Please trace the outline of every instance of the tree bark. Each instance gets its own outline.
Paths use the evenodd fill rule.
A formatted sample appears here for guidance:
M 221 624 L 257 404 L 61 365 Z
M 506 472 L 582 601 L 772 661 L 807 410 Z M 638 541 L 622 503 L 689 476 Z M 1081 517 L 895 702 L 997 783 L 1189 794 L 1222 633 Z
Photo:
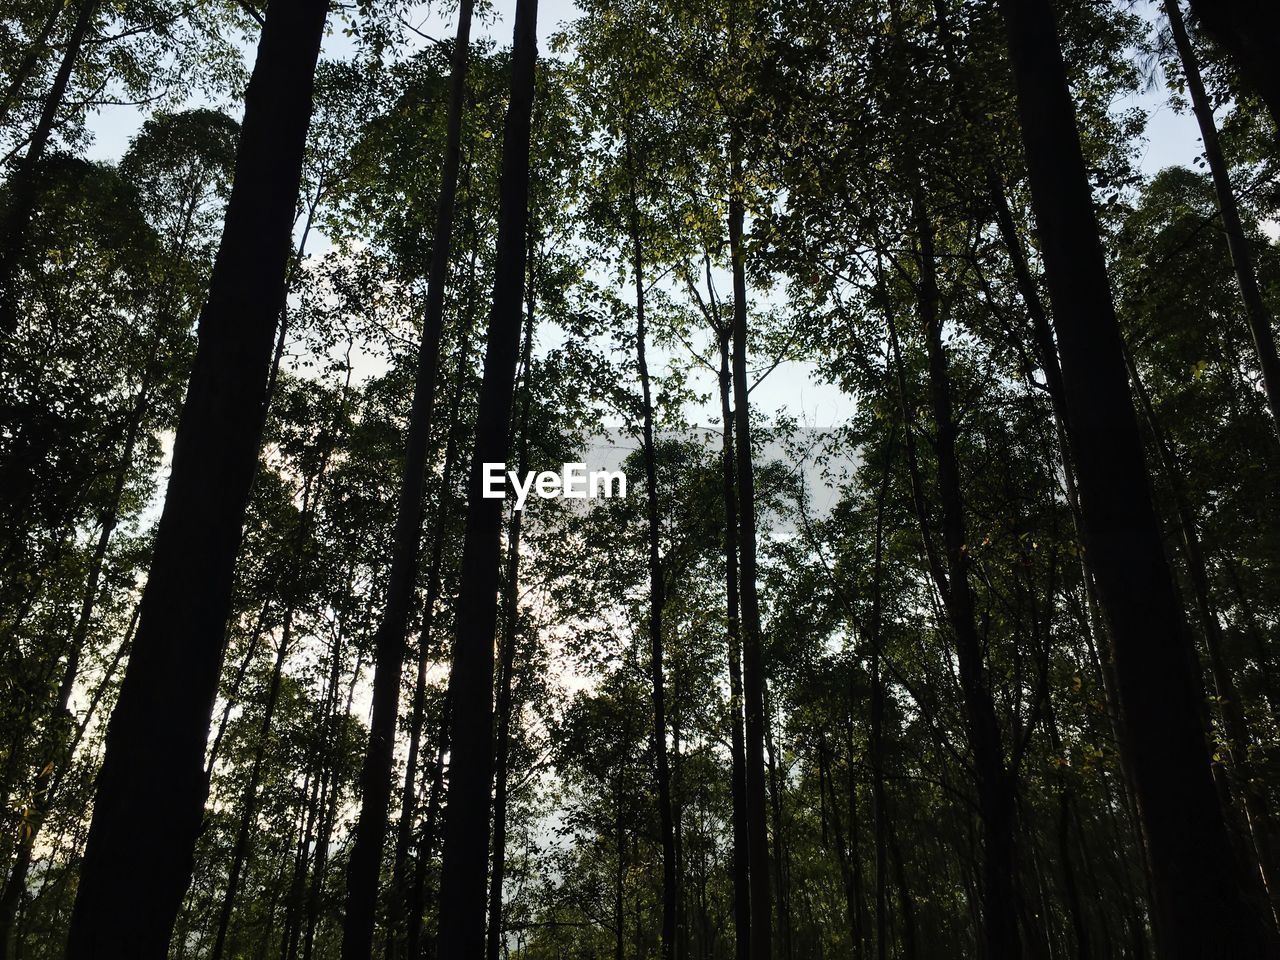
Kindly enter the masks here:
M 500 664 L 496 702 L 497 726 L 495 741 L 494 814 L 486 951 L 487 960 L 499 960 L 502 944 L 503 883 L 505 879 L 508 777 L 512 715 L 520 708 L 513 698 L 514 675 L 518 637 L 520 550 L 523 511 L 513 511 L 509 525 L 507 552 L 507 567 L 503 606 L 503 630 L 500 648 Z M 529 243 L 528 311 L 521 362 L 523 377 L 519 431 L 518 475 L 523 476 L 528 468 L 528 438 L 531 391 L 529 382 L 534 316 L 534 299 L 532 242 Z
M 662 857 L 662 912 L 661 947 L 664 960 L 672 960 L 676 953 L 677 871 L 669 760 L 667 750 L 667 725 L 662 627 L 665 592 L 660 545 L 660 529 L 655 450 L 653 432 L 654 413 L 646 354 L 645 275 L 633 157 L 628 143 L 627 159 L 630 170 L 630 218 L 632 258 L 636 299 L 636 357 L 642 397 L 642 450 L 646 479 L 647 554 L 649 579 L 649 613 L 650 673 L 653 728 L 652 732 Z
M 473 1 L 462 0 L 452 61 L 444 163 L 432 245 L 432 257 L 404 465 L 399 492 L 385 607 L 375 638 L 375 665 L 370 736 L 361 777 L 362 801 L 347 873 L 347 892 L 342 951 L 342 960 L 369 960 L 372 946 L 378 890 L 392 789 L 395 733 L 409 613 L 416 583 L 421 533 L 422 497 L 431 431 L 444 315 L 444 289 L 447 281 L 460 157 L 461 131 Z
M 734 898 L 735 960 L 750 960 L 751 904 L 745 742 L 743 722 L 743 691 L 739 607 L 738 548 L 738 516 L 734 458 L 733 423 L 730 396 L 732 387 L 729 356 L 731 332 L 726 330 L 719 335 L 720 367 L 719 379 L 722 425 L 723 494 L 725 517 L 725 541 L 726 625 L 730 687 L 731 767 L 731 790 L 733 817 L 732 863 Z
M 1155 885 L 1154 917 L 1161 957 L 1266 956 L 1272 952 L 1259 914 L 1247 904 L 1237 876 L 1227 831 L 1212 782 L 1190 658 L 1186 655 L 1185 626 L 1161 543 L 1133 403 L 1129 393 L 1119 331 L 1052 8 L 1048 0 L 1000 0 L 1007 29 L 1032 194 L 1059 347 L 1086 542 L 1114 650 L 1119 698 L 1132 749 L 1134 785 Z
M 325 0 L 271 0 L 247 94 L 233 187 L 207 301 L 201 315 L 199 343 L 175 439 L 171 473 L 133 651 L 110 725 L 66 952 L 69 960 L 116 955 L 161 960 L 167 953 L 175 918 L 190 879 L 194 843 L 200 827 L 206 791 L 203 759 L 222 660 L 234 565 L 258 450 L 273 334 L 284 289 L 294 211 L 311 108 L 313 77 L 327 10 Z M 146 830 L 135 829 L 141 811 L 147 811 Z
M 747 318 L 744 233 L 745 207 L 741 192 L 742 170 L 736 131 L 730 138 L 731 180 L 728 219 L 733 281 L 733 350 L 732 357 L 739 530 L 741 623 L 744 655 L 743 671 L 748 832 L 751 900 L 751 960 L 771 960 L 773 944 L 772 915 L 766 802 L 764 669 L 757 583 L 755 496 L 747 372 Z
M 1271 0 L 1190 0 L 1191 9 L 1201 28 L 1231 56 L 1246 85 L 1259 95 L 1271 114 L 1280 138 L 1280 65 L 1275 58 L 1274 43 L 1280 32 L 1280 11 Z
M 0 335 L 12 335 L 17 332 L 18 321 L 15 284 L 15 275 L 29 225 L 38 201 L 37 175 L 74 68 L 97 12 L 99 0 L 82 0 L 58 69 L 26 151 L 9 185 L 10 198 L 0 223 Z
M 1125 343 L 1123 349 L 1134 392 L 1153 439 L 1158 458 L 1173 496 L 1178 520 L 1178 533 L 1187 572 L 1202 625 L 1205 646 L 1227 746 L 1263 888 L 1269 899 L 1272 918 L 1276 918 L 1280 895 L 1274 850 L 1275 827 L 1265 793 L 1260 784 L 1251 757 L 1254 740 L 1225 653 L 1226 642 L 1216 604 L 1210 589 L 1207 561 L 1201 544 L 1198 518 L 1189 498 L 1178 459 L 1157 417 L 1130 351 Z
M 1226 161 L 1222 149 L 1212 108 L 1204 87 L 1197 58 L 1183 20 L 1178 0 L 1164 0 L 1165 11 L 1179 56 L 1204 145 L 1205 157 L 1211 172 L 1219 212 L 1262 377 L 1262 384 L 1276 432 L 1280 437 L 1280 364 L 1273 329 L 1274 320 L 1264 301 L 1258 284 L 1253 255 L 1245 233 Z M 1276 26 L 1280 30 L 1280 16 L 1275 16 Z M 1280 71 L 1275 72 L 1280 84 Z
M 446 522 L 451 514 L 453 485 L 458 456 L 458 426 L 462 394 L 470 362 L 471 317 L 468 309 L 467 326 L 460 345 L 448 420 L 444 458 L 430 536 L 431 547 L 419 637 L 418 665 L 412 704 L 410 735 L 394 850 L 386 946 L 388 960 L 393 960 L 401 945 L 418 942 L 408 929 L 407 924 L 420 925 L 420 914 L 411 916 L 406 913 L 412 892 L 406 885 L 409 850 L 411 846 L 418 792 L 418 771 L 423 721 L 426 703 L 426 682 L 432 643 L 435 612 L 441 594 Z M 468 281 L 469 304 L 473 295 L 476 255 L 473 250 Z M 405 955 L 411 960 L 417 960 L 416 954 L 411 951 Z
M 528 219 L 530 140 L 536 57 L 537 0 L 516 0 L 510 97 L 505 121 L 500 182 L 500 204 L 493 299 L 468 488 L 468 505 L 460 573 L 457 622 L 449 694 L 453 719 L 449 793 L 445 816 L 440 908 L 440 956 L 445 960 L 471 960 L 484 954 L 486 875 L 493 762 L 493 654 L 503 501 L 481 496 L 481 476 L 484 463 L 505 463 L 509 452 L 514 377 L 520 342 Z

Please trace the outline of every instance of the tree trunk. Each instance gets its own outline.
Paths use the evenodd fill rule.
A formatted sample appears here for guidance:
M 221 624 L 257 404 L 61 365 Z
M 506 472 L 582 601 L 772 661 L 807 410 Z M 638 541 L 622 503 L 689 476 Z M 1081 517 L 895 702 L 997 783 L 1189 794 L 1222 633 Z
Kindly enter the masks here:
M 453 485 L 458 456 L 458 426 L 462 396 L 470 361 L 470 309 L 460 346 L 448 418 L 444 458 L 430 536 L 431 548 L 419 638 L 418 665 L 412 704 L 409 742 L 393 858 L 392 880 L 388 896 L 389 914 L 386 947 L 388 960 L 393 960 L 402 945 L 416 939 L 408 932 L 407 923 L 420 924 L 420 915 L 410 916 L 406 913 L 412 893 L 406 886 L 409 850 L 412 840 L 418 791 L 418 772 L 422 729 L 426 703 L 426 680 L 432 646 L 435 611 L 441 593 L 446 523 L 451 514 Z M 473 250 L 468 281 L 468 304 L 473 294 L 476 254 Z M 406 954 L 407 960 L 419 960 L 412 951 Z
M 876 960 L 888 960 L 888 874 L 887 859 L 888 817 L 885 786 L 884 727 L 886 692 L 880 665 L 883 621 L 882 570 L 884 538 L 884 512 L 891 476 L 893 438 L 891 434 L 884 455 L 885 461 L 876 502 L 876 527 L 873 556 L 870 638 L 871 642 L 870 671 L 871 691 L 869 745 L 871 757 L 875 856 Z
M 52 85 L 45 99 L 42 111 L 25 153 L 9 184 L 9 202 L 0 221 L 0 336 L 16 334 L 18 323 L 15 283 L 18 261 L 26 240 L 26 234 L 38 200 L 38 169 L 42 160 L 75 65 L 93 22 L 100 0 L 81 0 L 77 16 Z
M 1178 0 L 1164 0 L 1164 8 L 1178 53 L 1200 131 L 1215 190 L 1219 212 L 1262 376 L 1262 384 L 1276 431 L 1280 436 L 1280 364 L 1273 329 L 1273 318 L 1265 304 L 1258 284 L 1253 257 L 1242 223 L 1227 163 L 1224 157 L 1212 108 L 1204 87 L 1197 58 L 1184 24 Z M 1280 29 L 1280 16 L 1273 16 L 1276 26 Z M 1280 85 L 1280 73 L 1272 66 L 1277 78 Z
M 669 760 L 667 752 L 667 730 L 662 628 L 665 588 L 660 550 L 660 525 L 653 428 L 654 414 L 646 355 L 645 281 L 643 251 L 635 178 L 637 174 L 628 142 L 628 165 L 630 169 L 630 217 L 632 260 L 636 298 L 636 357 L 642 395 L 642 449 L 646 478 L 646 507 L 649 589 L 649 619 L 651 699 L 653 715 L 652 743 L 654 753 L 662 860 L 662 910 L 661 947 L 664 960 L 672 960 L 676 953 L 677 871 Z
M 732 861 L 736 960 L 750 960 L 750 938 L 751 904 L 746 769 L 739 608 L 738 557 L 738 516 L 733 443 L 733 416 L 730 403 L 731 379 L 729 362 L 730 332 L 724 331 L 719 335 L 720 357 L 720 393 L 722 428 L 723 493 L 725 516 L 725 561 L 727 644 L 730 687 L 731 735 L 731 788 L 733 819 Z
M 166 955 L 175 918 L 190 879 L 194 843 L 200 827 L 206 791 L 203 760 L 222 660 L 234 565 L 258 449 L 273 334 L 284 289 L 294 211 L 311 108 L 313 77 L 328 5 L 323 0 L 271 0 L 245 105 L 235 176 L 220 247 L 200 323 L 200 338 L 175 441 L 171 472 L 133 651 L 110 726 L 71 925 L 67 956 L 71 960 L 112 955 L 161 960 Z M 140 809 L 150 812 L 145 832 L 134 829 Z
M 931 406 L 935 424 L 939 497 L 941 506 L 945 571 L 940 566 L 932 571 L 954 637 L 969 743 L 973 758 L 983 841 L 981 896 L 985 953 L 992 959 L 1017 957 L 1020 953 L 1014 880 L 1014 828 L 1013 787 L 1005 762 L 1004 747 L 978 632 L 968 571 L 970 562 L 956 442 L 957 432 L 952 407 L 947 362 L 942 341 L 933 229 L 923 197 L 918 190 L 912 202 L 917 238 L 920 275 L 916 292 L 920 317 L 927 347 Z M 890 320 L 891 336 L 900 389 L 904 390 L 896 333 Z M 904 419 L 909 415 L 905 392 L 901 396 Z M 917 510 L 923 505 L 923 497 L 916 496 Z M 910 422 L 904 422 L 904 430 L 911 431 Z
M 1280 11 L 1271 0 L 1190 0 L 1191 9 L 1201 28 L 1231 56 L 1246 85 L 1259 95 L 1271 114 L 1280 136 L 1280 65 L 1276 61 L 1274 48 L 1275 38 L 1280 35 Z
M 520 342 L 528 218 L 530 135 L 535 76 L 537 0 L 517 0 L 514 29 L 511 90 L 504 131 L 500 185 L 500 204 L 493 299 L 468 488 L 468 506 L 459 583 L 458 612 L 449 695 L 453 716 L 449 795 L 445 815 L 440 910 L 440 956 L 446 960 L 473 960 L 484 953 L 486 878 L 493 762 L 493 654 L 503 501 L 480 496 L 483 464 L 507 462 L 514 380 Z
M 250 836 L 256 821 L 258 795 L 266 749 L 283 676 L 283 669 L 291 638 L 294 611 L 291 605 L 286 611 L 278 648 L 269 684 L 262 722 L 259 730 L 248 781 L 241 804 L 241 814 L 229 869 L 227 885 L 219 912 L 214 944 L 210 955 L 212 960 L 222 960 L 240 881 L 252 855 Z
M 1226 640 L 1210 588 L 1207 562 L 1201 545 L 1198 520 L 1189 498 L 1178 459 L 1161 426 L 1127 345 L 1123 345 L 1126 363 L 1140 408 L 1150 430 L 1160 463 L 1172 492 L 1178 519 L 1178 532 L 1186 567 L 1202 625 L 1205 645 L 1229 755 L 1245 816 L 1262 885 L 1270 903 L 1270 914 L 1276 920 L 1280 896 L 1273 845 L 1275 830 L 1266 795 L 1259 782 L 1251 758 L 1254 741 L 1225 653 Z
M 1127 382 L 1119 332 L 1052 9 L 1048 0 L 1002 0 L 1016 85 L 1031 188 L 1059 345 L 1086 542 L 1114 650 L 1120 705 L 1131 742 L 1135 790 L 1155 884 L 1155 918 L 1161 957 L 1266 956 L 1266 931 L 1257 912 L 1247 904 L 1236 873 L 1229 838 L 1213 786 L 1190 658 L 1186 655 L 1185 628 L 1152 505 L 1140 436 Z
M 462 0 L 452 60 L 444 167 L 432 241 L 432 257 L 403 474 L 399 492 L 385 607 L 375 638 L 375 665 L 370 736 L 361 777 L 362 801 L 348 868 L 342 954 L 343 960 L 369 960 L 392 785 L 395 733 L 409 612 L 416 582 L 421 532 L 422 496 L 432 423 L 444 312 L 444 290 L 447 280 L 460 156 L 461 130 L 473 0 Z
M 747 372 L 747 318 L 744 237 L 745 206 L 741 194 L 742 171 L 736 132 L 730 140 L 732 190 L 729 199 L 728 222 L 733 280 L 733 350 L 732 359 L 739 528 L 741 624 L 744 656 L 743 669 L 748 835 L 751 901 L 751 960 L 771 960 L 773 944 L 772 916 L 766 803 L 764 669 L 757 583 L 755 496 Z
M 495 757 L 494 814 L 486 960 L 499 960 L 502 943 L 503 886 L 505 877 L 508 777 L 512 715 L 520 708 L 513 698 L 514 673 L 518 635 L 520 550 L 523 511 L 513 511 L 509 525 L 507 553 L 507 570 L 503 608 L 503 630 L 500 648 L 500 664 L 496 702 L 497 726 L 494 749 Z M 531 390 L 529 381 L 534 317 L 534 298 L 532 242 L 529 243 L 528 309 L 521 363 L 523 377 L 519 431 L 518 475 L 524 476 L 528 468 L 528 437 Z

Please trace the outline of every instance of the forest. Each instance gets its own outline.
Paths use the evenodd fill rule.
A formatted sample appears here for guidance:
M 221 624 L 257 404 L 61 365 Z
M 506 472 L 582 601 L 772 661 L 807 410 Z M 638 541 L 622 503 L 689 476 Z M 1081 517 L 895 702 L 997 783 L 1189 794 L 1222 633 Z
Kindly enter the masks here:
M 160 0 L 0 0 L 0 960 L 1249 960 L 1280 956 L 1280 3 L 1261 0 L 549 0 Z M 490 495 L 490 478 L 572 468 L 625 476 L 614 496 Z

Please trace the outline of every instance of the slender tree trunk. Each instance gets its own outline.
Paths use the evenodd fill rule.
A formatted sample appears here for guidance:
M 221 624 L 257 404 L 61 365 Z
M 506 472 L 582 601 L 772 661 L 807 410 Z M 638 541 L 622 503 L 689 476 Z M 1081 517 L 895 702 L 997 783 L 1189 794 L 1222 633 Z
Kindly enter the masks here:
M 432 243 L 432 257 L 403 474 L 399 493 L 385 608 L 375 639 L 376 656 L 370 737 L 361 778 L 362 803 L 347 873 L 347 894 L 342 953 L 343 960 L 370 960 L 379 882 L 391 795 L 395 732 L 409 612 L 413 598 L 419 559 L 423 487 L 432 424 L 444 311 L 444 290 L 448 273 L 460 155 L 461 132 L 473 0 L 462 0 L 452 60 L 444 167 Z
M 426 680 L 432 646 L 435 611 L 441 593 L 446 525 L 452 511 L 452 491 L 458 456 L 458 425 L 465 380 L 470 364 L 470 328 L 468 324 L 459 348 L 458 359 L 448 418 L 444 459 L 430 537 L 431 549 L 419 639 L 419 655 L 412 706 L 410 737 L 393 858 L 392 880 L 389 895 L 390 916 L 388 925 L 387 952 L 388 960 L 394 958 L 400 946 L 416 939 L 408 931 L 407 924 L 420 924 L 420 914 L 410 916 L 405 913 L 410 904 L 410 891 L 406 885 L 409 849 L 411 845 L 418 794 L 418 771 L 423 721 L 426 704 Z M 473 251 L 468 282 L 469 303 L 473 292 L 476 256 Z M 407 960 L 419 960 L 414 952 L 406 953 Z
M 637 363 L 642 395 L 642 448 L 646 477 L 646 504 L 648 567 L 650 588 L 648 628 L 650 648 L 651 697 L 653 722 L 652 739 L 654 752 L 662 859 L 662 957 L 672 960 L 676 953 L 677 874 L 670 771 L 667 749 L 667 730 L 662 628 L 665 588 L 660 550 L 660 526 L 653 424 L 654 415 L 646 353 L 645 282 L 643 251 L 635 178 L 637 173 L 628 143 L 628 163 L 631 168 L 630 193 L 631 252 L 636 296 L 636 338 Z
M 773 944 L 772 917 L 766 802 L 764 664 L 757 584 L 755 495 L 747 371 L 747 318 L 744 233 L 745 208 L 741 192 L 742 169 L 736 132 L 730 138 L 731 179 L 734 185 L 729 198 L 728 221 L 733 280 L 733 340 L 732 371 L 734 392 L 739 533 L 741 623 L 744 657 L 743 668 L 748 834 L 751 900 L 751 960 L 771 960 Z
M 200 827 L 206 791 L 203 760 L 222 660 L 234 565 L 258 451 L 273 333 L 284 288 L 294 210 L 311 110 L 313 77 L 327 10 L 324 0 L 271 0 L 246 100 L 233 189 L 201 323 L 199 343 L 175 440 L 172 468 L 133 650 L 111 723 L 70 930 L 67 960 L 117 955 L 159 960 L 166 955 L 176 915 L 190 879 L 194 843 Z M 150 811 L 147 831 L 134 830 L 139 809 Z
M 0 125 L 5 125 L 23 87 L 31 77 L 41 58 L 47 50 L 52 31 L 65 9 L 65 4 L 56 0 L 49 5 L 49 9 L 37 35 L 28 46 L 22 60 L 12 75 L 3 95 L 0 99 Z
M 730 332 L 720 333 L 720 393 L 722 424 L 723 493 L 725 517 L 725 565 L 727 642 L 730 685 L 731 737 L 731 789 L 733 816 L 732 864 L 734 892 L 735 960 L 750 960 L 751 903 L 746 768 L 739 607 L 738 548 L 738 516 L 733 443 L 733 418 L 730 397 L 732 387 L 729 358 Z
M 241 805 L 241 815 L 233 848 L 227 884 L 219 911 L 214 944 L 210 955 L 213 960 L 222 960 L 240 881 L 252 855 L 251 834 L 256 822 L 259 789 L 265 755 L 283 676 L 283 669 L 291 640 L 294 611 L 292 605 L 286 611 L 277 653 L 270 678 L 264 712 L 255 747 L 249 775 Z
M 934 578 L 954 636 L 969 742 L 973 757 L 983 841 L 981 902 L 983 918 L 982 938 L 986 955 L 994 960 L 1018 957 L 1020 950 L 1014 881 L 1014 823 L 1013 790 L 977 627 L 968 570 L 970 561 L 956 443 L 957 432 L 953 414 L 945 350 L 942 342 L 933 229 L 923 198 L 918 191 L 912 202 L 917 235 L 920 278 L 916 295 L 928 354 L 931 407 L 935 424 L 945 568 L 935 568 Z M 898 370 L 900 391 L 904 389 L 896 333 L 890 320 L 895 364 Z M 909 409 L 904 391 L 901 398 L 905 420 Z M 916 496 L 918 510 L 924 498 Z
M 1212 782 L 1190 658 L 1186 656 L 1185 625 L 1162 548 L 1134 408 L 1129 392 L 1119 333 L 1051 4 L 1046 0 L 1001 0 L 1009 41 L 1031 187 L 1061 359 L 1086 542 L 1114 650 L 1120 704 L 1130 739 L 1136 795 L 1155 886 L 1155 917 L 1161 957 L 1268 956 L 1266 929 L 1241 889 L 1226 828 Z
M 850 861 L 851 854 L 847 844 L 839 809 L 840 805 L 836 791 L 827 742 L 820 736 L 818 748 L 820 799 L 824 793 L 829 795 L 833 838 L 831 845 L 835 850 L 845 898 L 846 921 L 848 925 L 852 956 L 857 960 L 862 960 L 864 953 L 865 930 L 861 915 L 860 897 L 855 885 L 853 865 Z M 851 822 L 851 831 L 857 825 Z M 851 780 L 850 789 L 854 786 Z M 856 857 L 856 850 L 852 855 Z
M 893 438 L 891 434 L 884 455 L 885 461 L 876 501 L 876 527 L 873 556 L 870 638 L 871 642 L 870 670 L 871 696 L 869 723 L 875 850 L 876 960 L 888 960 L 889 939 L 888 930 L 888 812 L 886 804 L 884 730 L 886 692 L 880 665 L 882 640 L 883 612 L 882 570 L 884 535 L 884 512 L 891 476 Z
M 1218 208 L 1261 373 L 1263 390 L 1273 419 L 1273 426 L 1280 436 L 1280 364 L 1273 329 L 1274 320 L 1264 301 L 1258 284 L 1252 252 L 1241 219 L 1228 167 L 1222 149 L 1212 107 L 1204 87 L 1197 58 L 1183 20 L 1178 0 L 1164 0 L 1164 7 L 1201 134 L 1207 161 L 1214 185 Z M 1280 29 L 1280 16 L 1273 16 L 1276 26 Z M 1280 72 L 1272 68 L 1280 85 Z
M 1280 136 L 1280 64 L 1275 59 L 1274 38 L 1280 35 L 1280 10 L 1269 0 L 1190 0 L 1191 9 L 1202 29 L 1230 55 L 1246 84 L 1258 94 L 1271 114 Z
M 499 960 L 502 945 L 503 885 L 505 880 L 508 777 L 512 716 L 519 708 L 513 697 L 514 675 L 518 638 L 520 551 L 523 510 L 512 511 L 508 535 L 506 580 L 503 607 L 503 630 L 500 648 L 500 663 L 496 701 L 497 726 L 494 749 L 495 757 L 494 813 L 488 916 L 487 960 Z M 521 361 L 523 377 L 519 431 L 518 475 L 523 476 L 528 469 L 529 415 L 531 394 L 530 367 L 534 318 L 534 263 L 530 241 L 527 292 L 528 310 Z
M 511 91 L 504 129 L 494 292 L 468 487 L 468 507 L 460 572 L 457 623 L 449 692 L 453 720 L 449 794 L 445 817 L 440 908 L 440 955 L 446 960 L 473 960 L 483 954 L 486 906 L 486 876 L 493 763 L 493 653 L 503 501 L 480 496 L 483 464 L 507 462 L 514 378 L 520 343 L 528 219 L 530 139 L 536 57 L 537 0 L 517 0 L 514 28 Z
M 426 911 L 426 874 L 434 857 L 440 832 L 440 813 L 444 800 L 445 789 L 444 776 L 446 755 L 448 751 L 451 715 L 450 700 L 446 693 L 437 732 L 436 755 L 416 860 L 410 899 L 407 957 L 434 956 L 434 942 L 428 950 L 423 944 L 423 918 Z
M 38 200 L 38 172 L 73 71 L 98 9 L 99 0 L 82 0 L 58 69 L 24 156 L 9 184 L 9 202 L 0 220 L 0 335 L 13 335 L 17 330 L 18 322 L 15 283 L 18 260 L 26 240 L 26 234 Z
M 1206 650 L 1231 762 L 1263 888 L 1269 900 L 1271 915 L 1275 920 L 1280 896 L 1274 850 L 1275 828 L 1267 800 L 1250 757 L 1254 741 L 1225 653 L 1226 641 L 1210 587 L 1207 562 L 1201 545 L 1198 520 L 1189 498 L 1178 459 L 1157 417 L 1130 351 L 1124 344 L 1125 358 L 1135 395 L 1152 436 L 1160 463 L 1172 492 L 1178 517 L 1178 532 L 1186 567 L 1202 625 Z

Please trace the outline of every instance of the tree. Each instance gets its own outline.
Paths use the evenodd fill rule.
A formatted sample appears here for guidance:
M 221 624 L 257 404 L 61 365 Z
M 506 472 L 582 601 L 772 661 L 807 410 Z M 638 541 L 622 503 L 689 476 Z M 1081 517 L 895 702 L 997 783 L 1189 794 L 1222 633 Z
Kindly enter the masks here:
M 174 460 L 136 637 L 110 730 L 68 942 L 69 957 L 90 957 L 105 951 L 161 958 L 167 953 L 174 920 L 190 877 L 192 852 L 205 798 L 203 755 L 222 657 L 233 568 L 265 413 L 264 396 L 276 322 L 282 303 L 292 221 L 311 106 L 312 79 L 325 20 L 326 4 L 295 5 L 278 1 L 269 9 L 249 90 L 223 236 L 200 322 L 200 339 L 175 443 Z M 129 826 L 142 808 L 157 814 L 140 843 Z M 149 904 L 144 923 L 131 906 L 139 901 Z
M 493 768 L 493 641 L 496 616 L 501 500 L 481 497 L 482 475 L 485 463 L 506 463 L 516 362 L 519 349 L 527 242 L 530 140 L 536 56 L 537 0 L 518 0 L 514 28 L 511 94 L 504 130 L 495 280 L 468 488 L 468 506 L 457 602 L 461 614 L 455 641 L 449 691 L 452 730 L 449 790 L 445 816 L 440 907 L 440 956 L 445 960 L 480 956 L 484 948 L 487 858 Z
M 1265 955 L 1266 936 L 1256 911 L 1246 902 L 1211 777 L 1183 619 L 1161 543 L 1126 376 L 1113 304 L 1051 7 L 1048 3 L 1003 3 L 1031 185 L 1062 364 L 1072 451 L 1078 472 L 1085 538 L 1113 646 L 1125 732 L 1129 739 L 1140 817 L 1155 884 L 1155 926 L 1161 953 L 1166 956 Z

